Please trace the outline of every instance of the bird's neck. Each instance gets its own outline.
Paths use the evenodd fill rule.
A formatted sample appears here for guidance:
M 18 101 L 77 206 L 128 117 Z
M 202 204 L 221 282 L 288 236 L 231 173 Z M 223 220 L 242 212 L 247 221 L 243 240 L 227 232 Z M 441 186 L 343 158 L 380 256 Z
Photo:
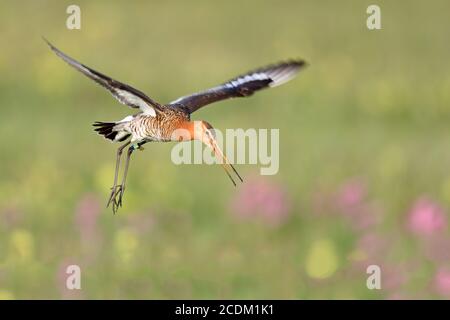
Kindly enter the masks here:
M 200 129 L 201 123 L 200 121 L 185 121 L 180 124 L 179 129 L 181 129 L 179 134 L 177 136 L 177 140 L 181 141 L 200 140 L 201 140 L 201 136 L 199 136 Z

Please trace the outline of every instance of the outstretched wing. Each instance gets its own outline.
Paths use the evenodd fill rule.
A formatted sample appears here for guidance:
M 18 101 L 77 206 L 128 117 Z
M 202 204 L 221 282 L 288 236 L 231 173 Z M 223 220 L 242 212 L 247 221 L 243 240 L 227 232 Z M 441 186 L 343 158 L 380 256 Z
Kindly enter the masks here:
M 120 102 L 133 108 L 139 108 L 144 113 L 152 116 L 156 116 L 156 110 L 161 110 L 161 105 L 150 98 L 142 92 L 126 84 L 120 82 L 92 69 L 82 64 L 68 56 L 55 47 L 48 41 L 44 37 L 44 39 L 53 51 L 61 58 L 70 65 L 111 92 L 112 95 Z
M 306 63 L 302 60 L 295 60 L 272 65 L 252 71 L 237 77 L 223 84 L 201 92 L 179 98 L 168 105 L 185 110 L 191 113 L 204 106 L 214 102 L 230 98 L 251 96 L 255 91 L 270 87 L 275 87 L 291 80 Z

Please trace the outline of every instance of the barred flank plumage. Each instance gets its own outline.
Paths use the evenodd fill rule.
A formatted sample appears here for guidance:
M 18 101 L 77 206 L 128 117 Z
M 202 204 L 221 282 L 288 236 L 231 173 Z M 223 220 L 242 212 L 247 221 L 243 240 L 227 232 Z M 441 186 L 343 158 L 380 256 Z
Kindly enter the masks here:
M 114 122 L 96 122 L 92 125 L 97 128 L 93 129 L 98 133 L 102 135 L 106 138 L 112 141 L 122 141 L 126 140 L 129 136 L 130 135 L 127 135 L 118 140 L 115 140 L 117 135 L 120 132 L 113 130 L 116 125 L 116 123 Z

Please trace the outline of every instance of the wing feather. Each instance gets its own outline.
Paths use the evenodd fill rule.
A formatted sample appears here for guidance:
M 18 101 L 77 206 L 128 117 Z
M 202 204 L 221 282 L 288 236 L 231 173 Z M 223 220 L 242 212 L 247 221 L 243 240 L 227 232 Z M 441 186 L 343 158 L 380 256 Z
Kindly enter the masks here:
M 179 98 L 169 103 L 169 106 L 186 110 L 191 113 L 206 105 L 210 104 L 214 102 L 230 98 L 251 96 L 254 92 L 267 88 L 278 86 L 287 82 L 293 78 L 306 63 L 302 60 L 294 60 L 283 62 L 254 70 L 234 78 L 221 85 L 211 88 L 201 92 Z
M 161 110 L 161 105 L 147 96 L 146 94 L 128 85 L 113 79 L 80 63 L 67 55 L 55 47 L 48 41 L 44 37 L 44 39 L 52 50 L 53 51 L 68 64 L 108 90 L 117 100 L 123 104 L 134 108 L 138 108 L 143 112 L 149 115 L 156 116 L 156 110 Z

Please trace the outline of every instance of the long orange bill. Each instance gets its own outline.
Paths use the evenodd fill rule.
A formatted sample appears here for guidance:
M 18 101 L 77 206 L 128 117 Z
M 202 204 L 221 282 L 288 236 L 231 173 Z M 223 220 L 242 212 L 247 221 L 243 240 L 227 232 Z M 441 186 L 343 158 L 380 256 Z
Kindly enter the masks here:
M 214 150 L 215 155 L 221 162 L 221 164 L 225 171 L 228 176 L 232 182 L 235 187 L 237 185 L 236 184 L 230 172 L 232 169 L 241 182 L 243 182 L 242 178 L 234 167 L 229 161 L 222 151 L 219 147 L 215 139 L 211 138 L 209 140 L 210 147 Z

